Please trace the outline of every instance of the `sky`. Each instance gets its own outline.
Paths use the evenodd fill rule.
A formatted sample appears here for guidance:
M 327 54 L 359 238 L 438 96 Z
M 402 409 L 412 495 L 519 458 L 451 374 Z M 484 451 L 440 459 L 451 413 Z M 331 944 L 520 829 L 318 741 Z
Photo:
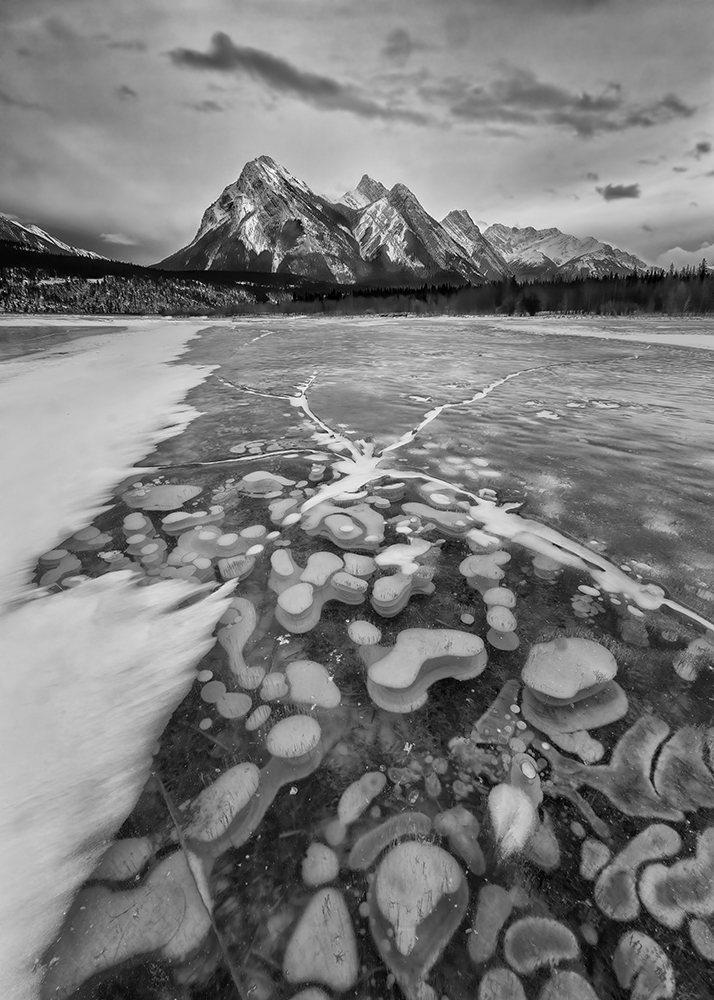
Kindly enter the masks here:
M 656 264 L 714 261 L 714 16 L 707 0 L 199 0 L 0 0 L 0 212 L 89 250 L 145 264 L 158 261 L 192 240 L 205 209 L 254 157 L 267 153 L 319 193 L 335 200 L 366 173 L 387 185 L 404 182 L 438 220 L 455 208 L 468 210 L 477 223 L 557 228 L 580 237 L 594 236 Z

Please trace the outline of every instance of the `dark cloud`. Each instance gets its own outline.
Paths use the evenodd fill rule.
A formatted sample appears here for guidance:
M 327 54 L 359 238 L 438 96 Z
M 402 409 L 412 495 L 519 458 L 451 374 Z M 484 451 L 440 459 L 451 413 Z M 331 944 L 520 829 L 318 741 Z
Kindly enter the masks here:
M 406 29 L 400 28 L 396 28 L 387 37 L 382 50 L 383 55 L 401 65 L 405 64 L 414 52 L 425 48 L 425 46 L 414 40 Z
M 44 18 L 43 26 L 48 35 L 58 41 L 66 43 L 74 43 L 82 37 L 70 22 L 57 15 L 53 14 Z
M 693 148 L 687 155 L 693 156 L 695 159 L 699 160 L 702 156 L 707 155 L 712 152 L 712 143 L 709 141 L 698 141 Z
M 486 85 L 474 86 L 460 79 L 448 79 L 439 84 L 422 87 L 421 94 L 429 100 L 447 103 L 453 116 L 461 121 L 538 126 L 554 126 L 587 138 L 599 133 L 620 131 L 635 127 L 647 127 L 690 116 L 696 111 L 672 93 L 643 106 L 628 102 L 619 83 L 612 83 L 598 95 L 572 91 L 561 86 L 541 80 L 532 71 L 515 69 L 511 73 Z
M 0 105 L 15 108 L 21 110 L 28 110 L 33 111 L 48 112 L 50 108 L 35 102 L 27 101 L 22 98 L 16 97 L 0 89 Z
M 587 180 L 593 182 L 597 182 L 599 179 L 599 175 L 595 172 L 590 171 L 585 174 Z
M 671 169 L 673 170 L 671 171 L 679 173 L 687 172 L 688 168 L 686 167 L 680 166 L 676 166 Z
M 118 98 L 123 101 L 137 101 L 139 96 L 138 92 L 128 85 L 123 84 L 115 88 L 115 93 Z
M 200 113 L 212 114 L 225 112 L 226 107 L 218 102 L 210 99 L 206 99 L 195 102 L 187 102 L 185 106 Z
M 654 228 L 647 224 L 643 224 L 641 228 L 644 232 L 652 233 L 656 231 Z
M 400 120 L 418 124 L 426 124 L 428 120 L 426 116 L 416 111 L 385 105 L 361 93 L 357 88 L 328 77 L 302 70 L 288 62 L 262 50 L 235 45 L 228 34 L 217 32 L 212 36 L 210 48 L 207 52 L 183 48 L 173 50 L 168 54 L 175 65 L 196 70 L 225 72 L 245 75 L 268 87 L 275 92 L 286 94 L 324 110 L 346 111 L 364 118 L 396 121 Z
M 637 183 L 627 185 L 619 184 L 608 184 L 604 187 L 596 187 L 597 192 L 607 201 L 640 197 L 640 185 Z

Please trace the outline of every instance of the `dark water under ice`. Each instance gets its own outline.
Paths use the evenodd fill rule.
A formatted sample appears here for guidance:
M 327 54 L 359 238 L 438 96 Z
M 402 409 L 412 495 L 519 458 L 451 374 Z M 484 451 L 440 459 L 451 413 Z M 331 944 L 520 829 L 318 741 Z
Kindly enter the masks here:
M 186 511 L 224 506 L 223 532 L 260 525 L 281 535 L 267 542 L 237 593 L 255 606 L 258 624 L 243 649 L 247 666 L 282 673 L 290 662 L 308 660 L 323 665 L 342 696 L 338 708 L 260 699 L 260 689 L 246 688 L 252 710 L 268 705 L 272 717 L 249 730 L 243 718 L 225 719 L 201 693 L 210 680 L 241 691 L 220 643 L 198 664 L 204 675 L 175 713 L 157 747 L 154 773 L 117 839 L 136 838 L 136 852 L 110 888 L 125 895 L 107 937 L 117 957 L 109 970 L 72 943 L 80 972 L 60 983 L 56 996 L 67 996 L 89 974 L 77 997 L 107 1000 L 197 998 L 407 1000 L 627 1000 L 697 1000 L 714 995 L 714 646 L 691 647 L 708 632 L 686 612 L 714 620 L 714 352 L 689 348 L 510 332 L 480 323 L 402 320 L 328 323 L 311 320 L 220 324 L 193 341 L 185 361 L 220 366 L 187 400 L 202 413 L 181 436 L 166 441 L 145 462 L 159 467 L 162 481 L 201 487 Z M 382 548 L 410 537 L 397 531 L 404 502 L 426 502 L 419 483 L 433 479 L 453 484 L 452 511 L 467 497 L 525 503 L 517 512 L 591 548 L 637 581 L 658 584 L 684 612 L 665 606 L 644 612 L 630 599 L 597 586 L 587 573 L 569 567 L 545 580 L 534 571 L 532 551 L 506 539 L 500 547 L 511 556 L 500 584 L 516 595 L 518 649 L 502 651 L 487 642 L 488 666 L 475 679 L 442 679 L 429 688 L 427 703 L 413 712 L 394 714 L 375 706 L 365 685 L 366 668 L 346 626 L 363 619 L 380 628 L 382 645 L 392 646 L 403 629 L 456 629 L 486 637 L 483 597 L 458 570 L 472 548 L 424 521 L 413 531 L 430 542 L 433 594 L 414 594 L 400 613 L 385 618 L 371 605 L 329 601 L 312 629 L 294 632 L 275 619 L 276 595 L 269 585 L 271 553 L 283 546 L 301 568 L 316 551 L 345 555 L 329 538 L 271 522 L 269 504 L 300 489 L 299 503 L 332 481 L 329 464 L 343 456 L 289 398 L 309 382 L 305 395 L 312 413 L 342 438 L 383 449 L 417 426 L 434 406 L 453 403 L 392 454 L 390 483 L 409 470 L 404 497 L 374 508 L 387 520 Z M 520 674 L 530 647 L 560 637 L 588 638 L 613 652 L 628 714 L 590 733 L 605 747 L 598 769 L 552 743 L 522 718 Z M 186 826 L 180 808 L 238 764 L 270 765 L 266 743 L 275 721 L 296 713 L 309 714 L 322 728 L 322 752 L 294 776 L 282 771 L 273 801 L 252 833 L 244 812 L 229 827 L 234 839 L 194 842 L 174 830 Z M 377 890 L 387 882 L 385 857 L 410 841 L 454 858 L 460 874 L 446 893 L 417 901 L 416 946 L 409 958 L 397 956 L 400 929 L 379 910 Z M 512 784 L 511 760 L 523 750 L 534 760 L 545 795 L 537 810 L 537 828 L 547 832 L 504 858 L 487 800 L 494 786 Z M 182 903 L 199 916 L 175 917 L 176 898 L 150 880 L 183 848 L 200 892 Z M 439 818 L 459 806 L 477 820 L 481 861 L 443 834 Z M 340 796 L 367 773 L 374 778 L 358 816 L 335 833 Z M 395 830 L 363 869 L 354 863 L 354 844 L 389 821 Z M 127 549 L 121 521 L 132 511 L 121 501 L 95 524 L 113 537 L 110 549 Z M 257 470 L 291 480 L 264 497 L 240 481 Z M 651 897 L 649 866 L 677 864 L 691 862 Z M 317 855 L 328 861 L 325 882 L 306 886 L 302 862 Z M 108 562 L 92 553 L 81 556 L 83 574 L 106 572 Z M 125 953 L 123 923 L 147 928 Z M 148 513 L 170 552 L 177 538 L 161 531 L 161 513 Z M 479 401 L 464 404 L 485 387 L 518 372 Z M 404 874 L 403 897 L 427 868 Z M 104 950 L 101 935 L 89 948 L 93 957 Z M 379 481 L 364 488 L 368 499 L 379 493 Z M 490 723 L 476 723 L 495 704 Z

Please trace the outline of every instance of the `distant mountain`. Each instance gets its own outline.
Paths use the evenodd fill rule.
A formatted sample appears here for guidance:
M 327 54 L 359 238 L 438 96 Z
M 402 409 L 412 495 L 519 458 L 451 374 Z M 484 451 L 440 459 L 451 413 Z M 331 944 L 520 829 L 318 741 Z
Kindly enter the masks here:
M 532 227 L 520 228 L 496 224 L 486 228 L 484 235 L 487 240 L 502 256 L 517 278 L 536 278 L 598 276 L 614 273 L 624 275 L 648 269 L 648 265 L 634 256 L 590 237 L 582 239 L 563 233 L 556 228 L 537 230 Z
M 349 283 L 368 277 L 369 268 L 362 258 L 358 244 L 351 231 L 352 218 L 338 207 L 316 195 L 302 182 L 268 156 L 262 156 L 246 164 L 237 181 L 226 187 L 220 196 L 205 212 L 195 237 L 187 246 L 159 263 L 162 268 L 200 270 L 206 269 L 266 271 L 297 274 L 316 279 Z
M 235 270 L 293 274 L 320 281 L 347 283 L 375 280 L 453 280 L 473 282 L 511 277 L 534 278 L 588 274 L 628 273 L 647 268 L 641 260 L 592 238 L 581 240 L 554 229 L 538 230 L 492 225 L 483 234 L 466 210 L 452 211 L 440 222 L 428 214 L 413 193 L 400 182 L 389 189 L 367 174 L 336 203 L 320 196 L 267 155 L 246 163 L 240 175 L 205 212 L 193 241 L 156 266 L 178 270 Z
M 0 242 L 17 245 L 21 249 L 32 251 L 48 252 L 54 254 L 79 256 L 102 259 L 101 255 L 82 249 L 71 246 L 57 239 L 35 225 L 25 226 L 0 214 Z

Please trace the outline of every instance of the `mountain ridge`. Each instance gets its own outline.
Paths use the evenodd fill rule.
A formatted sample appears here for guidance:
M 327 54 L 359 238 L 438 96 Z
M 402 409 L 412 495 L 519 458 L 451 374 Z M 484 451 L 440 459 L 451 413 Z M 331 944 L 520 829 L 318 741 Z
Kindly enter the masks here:
M 425 281 L 468 283 L 507 279 L 534 280 L 632 274 L 649 270 L 648 265 L 637 257 L 593 237 L 578 238 L 554 228 L 512 227 L 497 223 L 481 230 L 466 209 L 454 209 L 438 222 L 405 184 L 398 182 L 389 188 L 365 172 L 355 187 L 334 201 L 318 194 L 270 156 L 263 155 L 247 162 L 238 175 L 204 211 L 193 240 L 152 266 L 161 270 L 216 271 L 284 274 L 315 281 L 341 284 Z M 107 260 L 99 254 L 71 246 L 35 226 L 27 226 L 0 214 L 0 243 L 20 249 Z
M 49 252 L 55 254 L 77 256 L 82 256 L 95 259 L 106 259 L 99 254 L 69 245 L 51 235 L 37 226 L 33 225 L 26 226 L 0 213 L 0 241 L 6 243 L 17 244 L 22 248 L 28 250 Z
M 634 273 L 647 270 L 648 264 L 591 236 L 580 240 L 553 227 L 543 230 L 492 225 L 482 232 L 465 209 L 451 211 L 440 222 L 428 213 L 411 190 L 400 181 L 389 188 L 365 172 L 356 186 L 334 202 L 321 196 L 267 155 L 248 162 L 239 175 L 205 211 L 194 240 L 155 266 L 179 269 L 256 269 L 345 283 L 388 278 L 428 280 L 445 279 L 474 282 L 514 277 L 518 279 Z

